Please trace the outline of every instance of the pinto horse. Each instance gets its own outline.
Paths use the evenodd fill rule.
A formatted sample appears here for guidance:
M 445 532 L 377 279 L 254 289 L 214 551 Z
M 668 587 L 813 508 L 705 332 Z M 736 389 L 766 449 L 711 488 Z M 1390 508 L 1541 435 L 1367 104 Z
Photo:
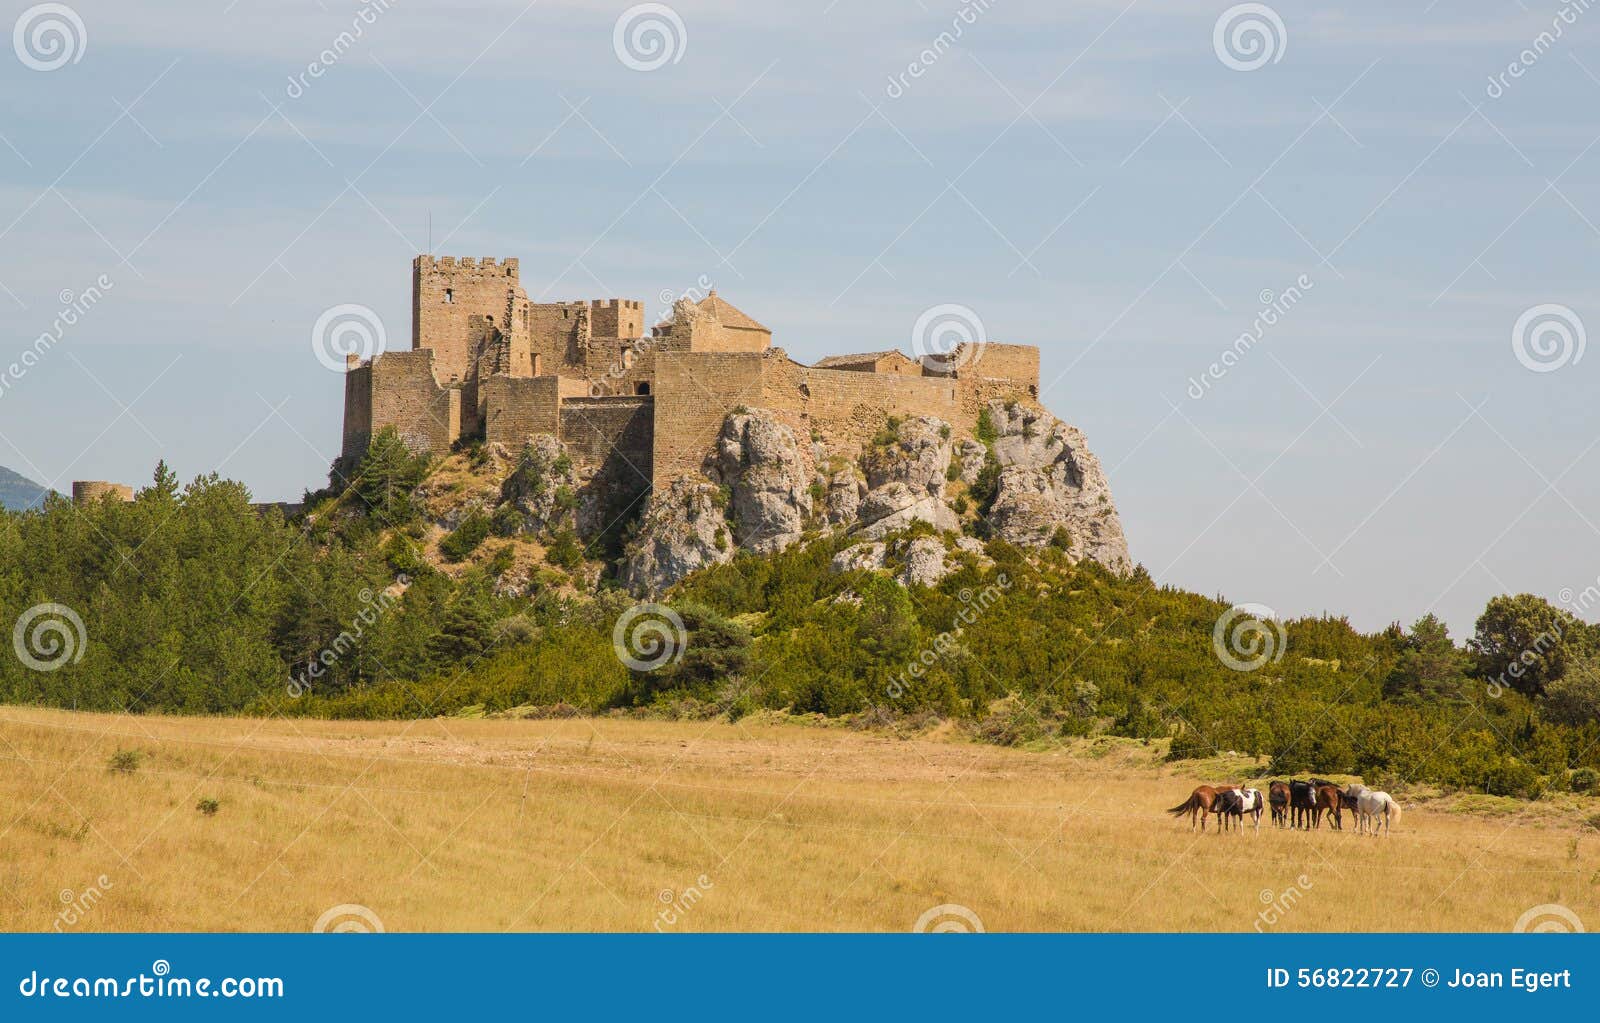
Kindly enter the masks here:
M 1271 820 L 1274 825 L 1281 828 L 1288 826 L 1288 810 L 1290 799 L 1290 791 L 1288 783 L 1281 781 L 1272 781 L 1269 786 L 1269 799 L 1271 810 Z
M 1247 814 L 1252 816 L 1255 830 L 1259 832 L 1260 821 L 1265 800 L 1259 790 L 1251 788 L 1240 788 L 1220 792 L 1217 811 L 1219 818 L 1219 831 L 1227 829 L 1231 818 L 1234 825 L 1242 829 L 1243 819 Z
M 1238 786 L 1225 786 L 1201 785 L 1195 788 L 1186 801 L 1165 811 L 1176 817 L 1181 817 L 1187 814 L 1191 819 L 1191 831 L 1198 815 L 1200 830 L 1204 831 L 1207 816 L 1212 813 L 1219 813 L 1219 799 L 1223 793 L 1236 791 Z

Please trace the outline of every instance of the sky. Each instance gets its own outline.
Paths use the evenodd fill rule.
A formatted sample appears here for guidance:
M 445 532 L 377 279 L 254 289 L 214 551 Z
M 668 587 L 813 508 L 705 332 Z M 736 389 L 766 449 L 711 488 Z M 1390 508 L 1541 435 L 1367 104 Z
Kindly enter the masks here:
M 160 457 L 186 478 L 213 471 L 244 481 L 259 500 L 291 500 L 323 483 L 339 442 L 343 383 L 313 350 L 312 327 L 328 308 L 357 303 L 376 312 L 390 348 L 409 348 L 409 262 L 416 253 L 520 258 L 523 283 L 536 299 L 639 298 L 654 322 L 668 297 L 705 283 L 774 330 L 774 342 L 802 361 L 853 350 L 909 349 L 917 317 L 942 303 L 969 307 L 990 339 L 1041 347 L 1043 401 L 1085 433 L 1108 473 L 1133 554 L 1158 581 L 1295 616 L 1342 613 L 1366 630 L 1436 612 L 1461 639 L 1492 594 L 1533 591 L 1600 621 L 1578 596 L 1600 576 L 1600 416 L 1594 401 L 1600 354 L 1584 357 L 1585 323 L 1600 331 L 1593 276 L 1600 225 L 1600 10 L 1542 2 L 1230 3 L 1124 0 L 1065 3 L 797 0 L 784 4 L 349 0 L 91 0 L 35 5 L 7 1 L 0 9 L 14 44 L 0 62 L 0 463 L 63 490 L 76 478 L 145 482 Z

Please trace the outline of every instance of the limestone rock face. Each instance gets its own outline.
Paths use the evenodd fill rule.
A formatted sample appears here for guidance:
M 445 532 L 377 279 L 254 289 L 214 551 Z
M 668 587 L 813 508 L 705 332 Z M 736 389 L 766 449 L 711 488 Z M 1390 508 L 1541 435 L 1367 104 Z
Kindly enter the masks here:
M 953 447 L 949 425 L 933 417 L 913 417 L 899 422 L 893 441 L 871 447 L 862 459 L 868 491 L 861 501 L 857 512 L 862 536 L 877 538 L 918 521 L 926 522 L 941 530 L 960 529 L 959 517 L 944 503 L 946 477 Z
M 848 466 L 830 475 L 820 475 L 818 479 L 824 488 L 824 513 L 827 524 L 831 526 L 849 525 L 856 520 L 865 487 L 853 466 Z
M 501 485 L 500 502 L 514 507 L 524 518 L 523 528 L 536 533 L 574 526 L 575 497 L 580 485 L 571 461 L 560 442 L 548 434 L 540 434 L 531 438 L 517 457 L 510 473 Z
M 720 492 L 714 484 L 679 480 L 652 495 L 642 518 L 638 535 L 625 552 L 622 576 L 624 585 L 633 593 L 654 597 L 694 571 L 731 560 L 734 550 L 723 509 L 719 506 Z
M 861 502 L 858 515 L 862 525 L 858 531 L 861 536 L 875 539 L 920 521 L 929 523 L 940 531 L 960 529 L 959 517 L 941 501 L 942 496 L 916 492 L 907 483 L 891 482 L 871 490 Z
M 1069 552 L 1075 559 L 1089 558 L 1119 573 L 1132 568 L 1126 540 L 1103 470 L 1080 431 L 1042 410 L 993 401 L 987 409 L 998 434 L 993 447 L 1002 468 L 989 519 L 997 536 L 1015 544 L 1036 547 L 1050 543 L 1058 528 L 1064 529 L 1070 542 Z
M 908 418 L 900 422 L 895 432 L 895 440 L 882 446 L 875 446 L 865 455 L 863 462 L 869 489 L 875 489 L 891 483 L 901 483 L 920 496 L 942 497 L 952 450 L 951 427 L 939 419 L 924 416 Z
M 984 445 L 975 440 L 969 438 L 960 440 L 955 446 L 954 453 L 958 470 L 958 478 L 967 485 L 975 484 L 985 463 L 987 451 Z
M 740 549 L 763 554 L 780 552 L 799 538 L 813 507 L 807 482 L 809 474 L 803 454 L 791 430 L 760 409 L 730 415 L 724 423 L 717 442 L 714 470 L 731 493 L 730 515 L 734 526 L 734 539 Z
M 953 570 L 945 558 L 946 548 L 942 540 L 936 537 L 923 536 L 911 541 L 906 550 L 904 567 L 898 577 L 903 585 L 933 586 Z
M 881 542 L 869 542 L 855 545 L 836 553 L 830 563 L 831 570 L 835 572 L 845 572 L 880 569 L 884 567 L 887 551 L 886 545 Z

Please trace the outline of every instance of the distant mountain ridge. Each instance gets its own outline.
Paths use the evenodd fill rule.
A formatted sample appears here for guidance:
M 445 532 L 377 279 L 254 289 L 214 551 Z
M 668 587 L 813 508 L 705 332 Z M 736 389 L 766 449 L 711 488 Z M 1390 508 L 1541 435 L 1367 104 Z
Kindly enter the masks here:
M 46 496 L 50 493 L 49 489 L 7 468 L 0 466 L 0 505 L 9 510 L 23 510 L 41 506 Z

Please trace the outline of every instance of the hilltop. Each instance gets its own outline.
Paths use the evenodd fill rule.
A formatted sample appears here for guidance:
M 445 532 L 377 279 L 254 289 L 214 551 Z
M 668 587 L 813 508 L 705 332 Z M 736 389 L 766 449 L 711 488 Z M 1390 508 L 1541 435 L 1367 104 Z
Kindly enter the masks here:
M 0 507 L 16 511 L 40 507 L 52 491 L 5 467 L 0 467 Z

